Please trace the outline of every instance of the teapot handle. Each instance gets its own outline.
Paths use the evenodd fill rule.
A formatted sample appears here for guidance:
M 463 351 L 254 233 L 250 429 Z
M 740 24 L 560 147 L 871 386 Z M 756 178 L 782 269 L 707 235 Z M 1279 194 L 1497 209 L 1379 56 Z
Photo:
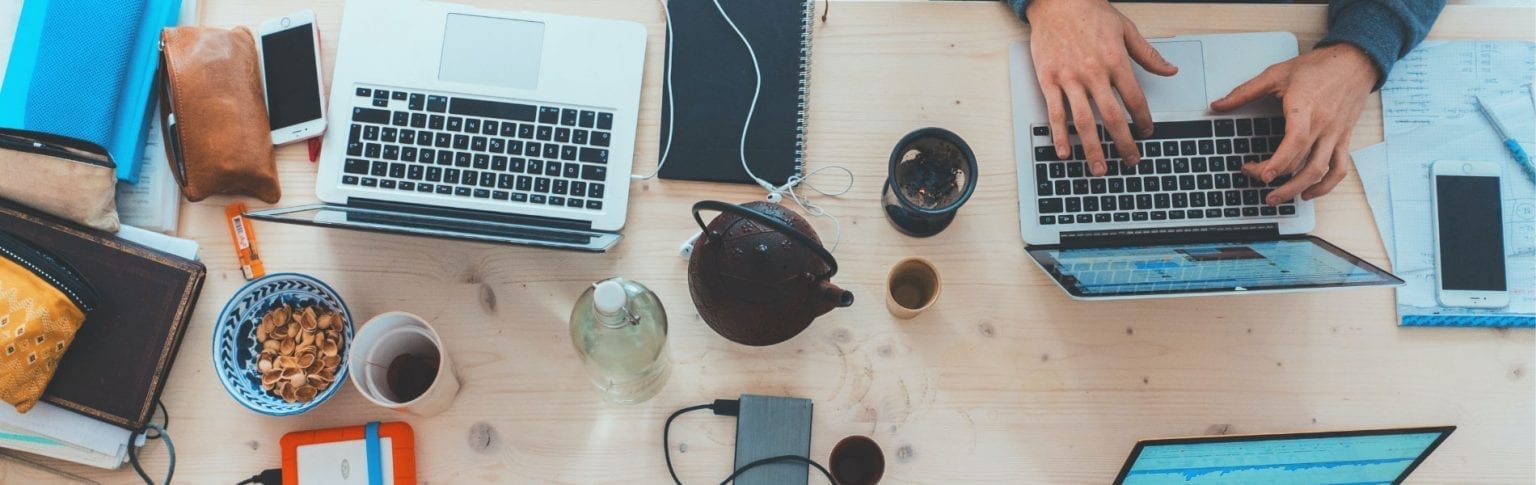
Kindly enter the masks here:
M 829 268 L 828 272 L 820 277 L 829 278 L 835 276 L 838 271 L 838 266 L 834 257 L 824 246 L 801 231 L 778 219 L 767 215 L 759 211 L 740 205 L 717 201 L 706 200 L 697 202 L 692 209 L 694 219 L 701 229 L 703 237 L 709 237 L 707 225 L 702 219 L 700 212 L 706 210 L 711 210 L 724 213 L 731 213 L 768 226 L 782 233 L 808 248 L 820 258 Z

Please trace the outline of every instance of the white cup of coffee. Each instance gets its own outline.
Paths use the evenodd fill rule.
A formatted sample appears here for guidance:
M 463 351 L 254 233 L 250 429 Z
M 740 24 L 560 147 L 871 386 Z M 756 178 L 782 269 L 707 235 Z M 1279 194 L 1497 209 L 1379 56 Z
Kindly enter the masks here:
M 936 267 L 931 261 L 920 257 L 908 257 L 899 261 L 889 270 L 887 284 L 887 307 L 892 315 L 901 319 L 910 319 L 931 307 L 938 299 L 942 286 L 942 282 Z
M 363 325 L 352 341 L 349 368 L 350 379 L 362 395 L 379 406 L 425 417 L 438 414 L 450 408 L 460 386 L 450 359 L 438 335 L 429 323 L 417 316 L 406 312 L 391 312 L 376 316 Z

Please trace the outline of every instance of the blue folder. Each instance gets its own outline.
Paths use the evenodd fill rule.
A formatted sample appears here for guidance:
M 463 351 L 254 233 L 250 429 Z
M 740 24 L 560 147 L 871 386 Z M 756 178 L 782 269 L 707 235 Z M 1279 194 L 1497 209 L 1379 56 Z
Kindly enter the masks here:
M 177 24 L 181 0 L 29 0 L 24 3 L 4 81 L 0 85 L 0 127 L 25 129 L 79 138 L 105 147 L 117 165 L 118 180 L 136 182 L 147 129 L 151 121 L 156 70 L 158 65 L 160 30 Z

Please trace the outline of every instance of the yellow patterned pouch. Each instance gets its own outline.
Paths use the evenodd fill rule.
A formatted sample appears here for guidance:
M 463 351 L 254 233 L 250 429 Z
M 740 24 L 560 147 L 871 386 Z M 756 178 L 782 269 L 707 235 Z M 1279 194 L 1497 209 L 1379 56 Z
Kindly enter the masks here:
M 24 413 L 31 409 L 42 396 L 60 361 L 96 300 L 94 290 L 67 264 L 13 235 L 0 230 L 0 399 L 15 406 L 18 412 Z

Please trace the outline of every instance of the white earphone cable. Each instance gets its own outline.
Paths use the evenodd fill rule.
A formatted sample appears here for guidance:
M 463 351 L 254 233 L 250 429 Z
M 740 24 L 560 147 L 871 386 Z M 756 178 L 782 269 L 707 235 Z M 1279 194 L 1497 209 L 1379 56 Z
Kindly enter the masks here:
M 670 11 L 667 5 L 667 0 L 658 0 L 664 14 L 667 41 L 666 46 L 666 54 L 664 70 L 664 95 L 667 105 L 667 136 L 662 148 L 656 169 L 648 175 L 632 175 L 630 179 L 638 181 L 649 180 L 657 176 L 666 163 L 670 150 L 672 140 L 674 136 L 675 105 L 672 94 L 673 33 L 672 29 Z

